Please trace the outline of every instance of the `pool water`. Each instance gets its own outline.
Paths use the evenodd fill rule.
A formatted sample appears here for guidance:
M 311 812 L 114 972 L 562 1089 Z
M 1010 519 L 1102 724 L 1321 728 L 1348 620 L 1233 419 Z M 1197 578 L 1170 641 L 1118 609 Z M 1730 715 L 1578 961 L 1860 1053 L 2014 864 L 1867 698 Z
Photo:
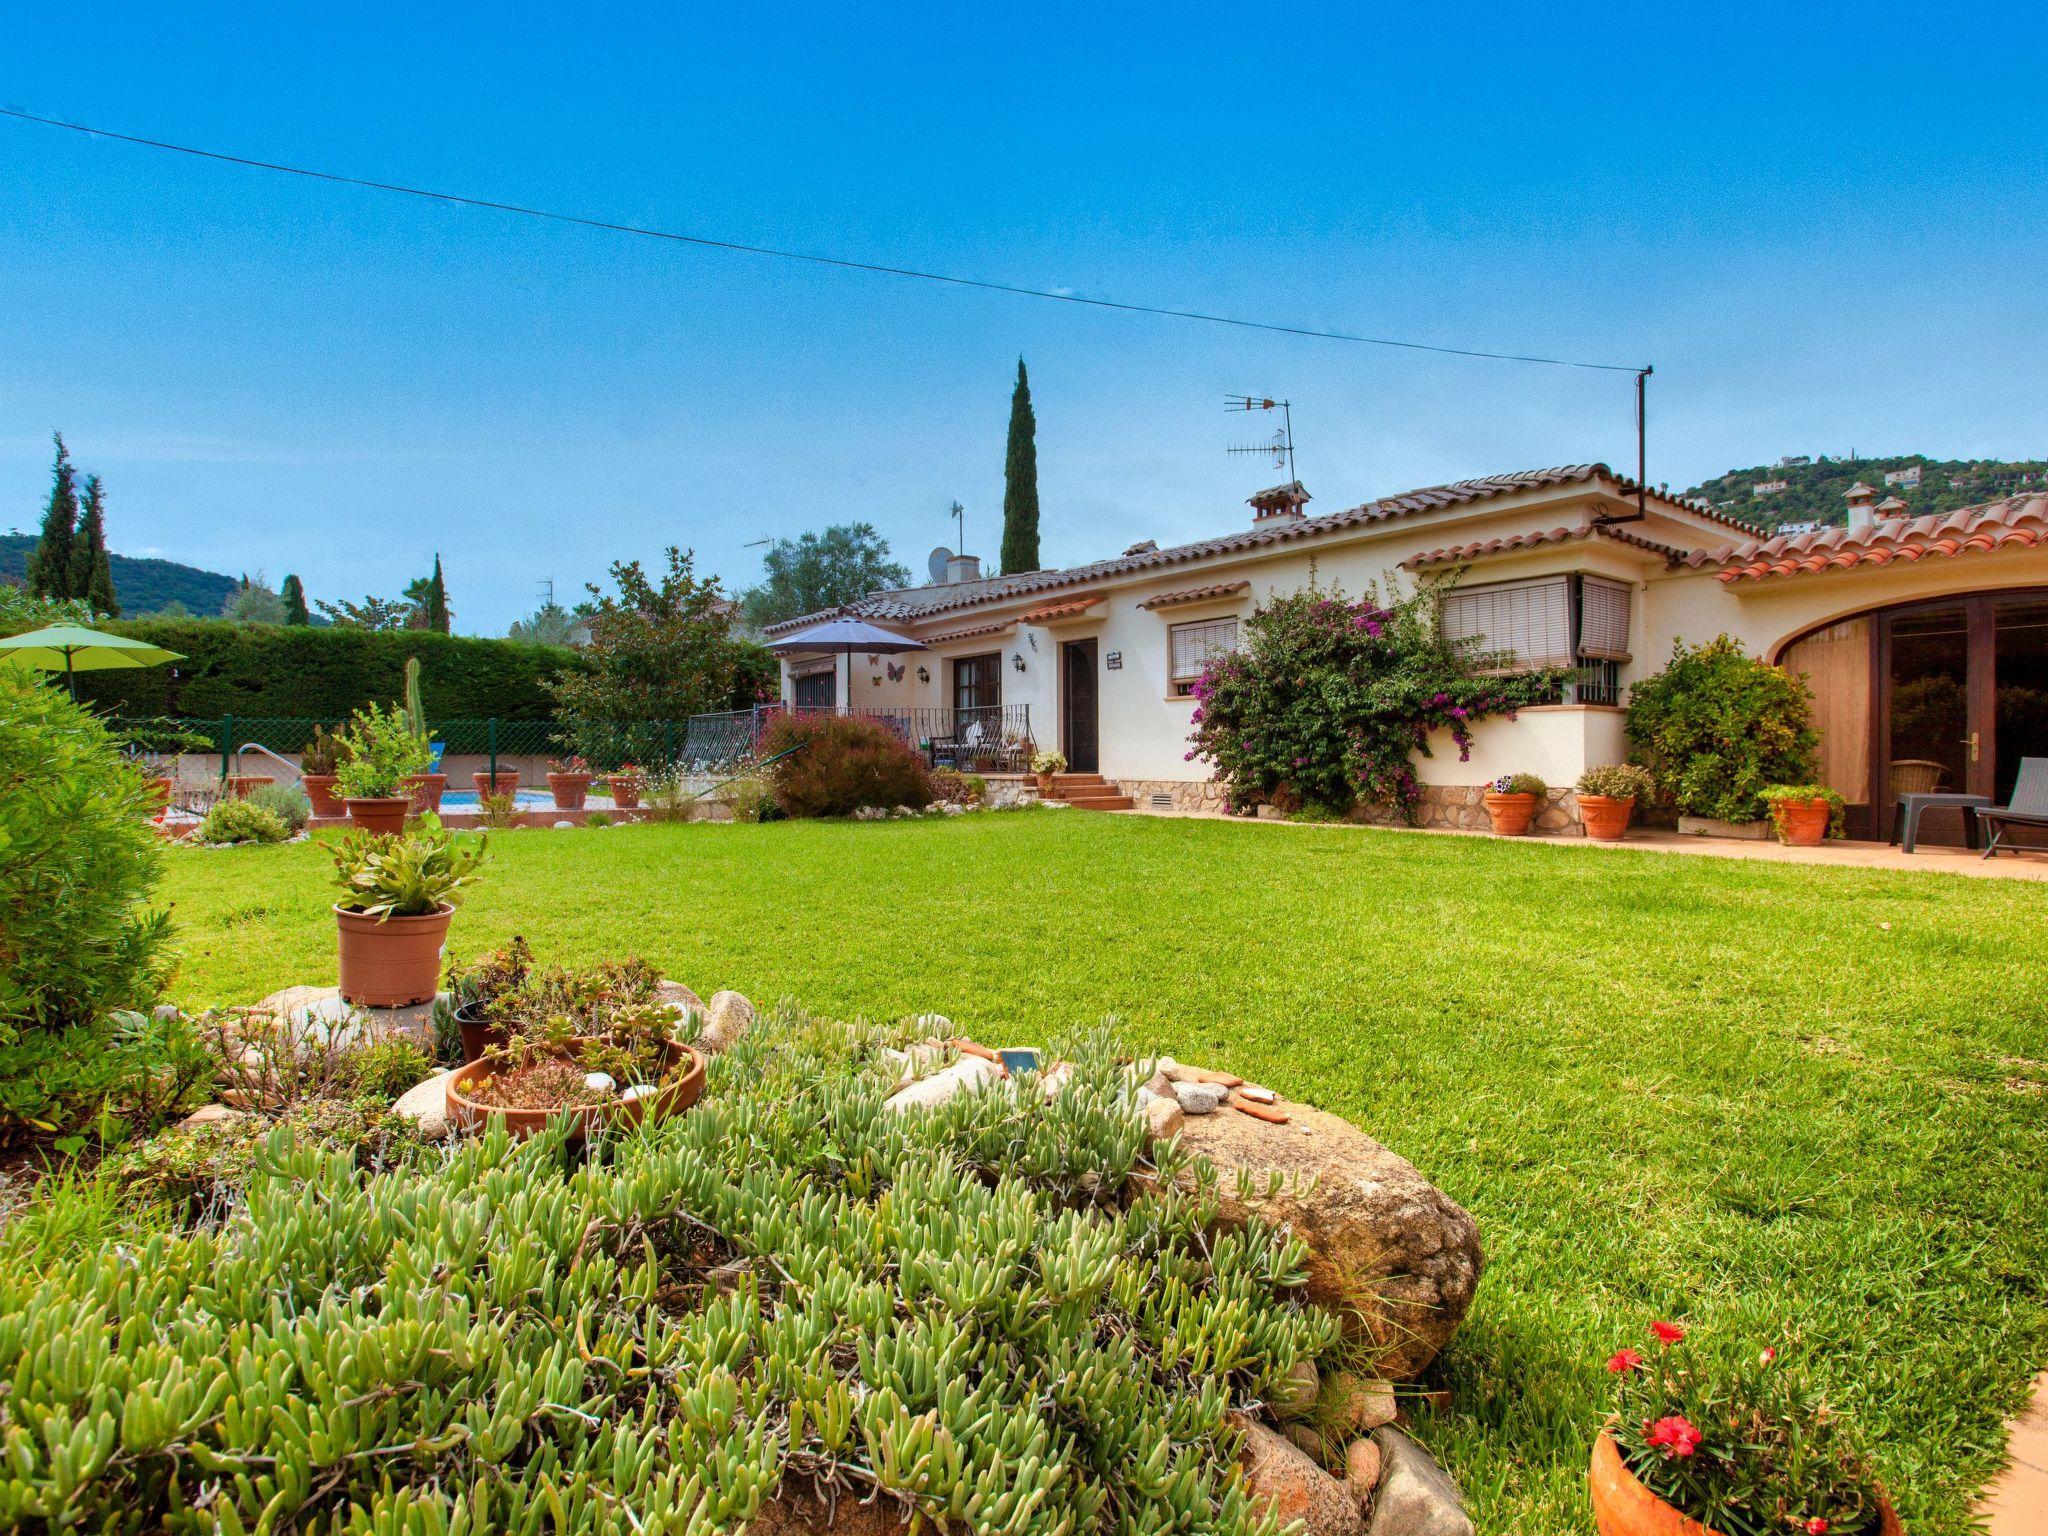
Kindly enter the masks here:
M 520 789 L 515 794 L 515 808 L 522 811 L 554 809 L 554 801 L 551 792 L 538 790 Z M 476 811 L 480 808 L 479 796 L 473 791 L 448 790 L 441 797 L 441 808 L 445 811 Z M 612 803 L 609 798 L 592 795 L 586 805 L 610 807 Z

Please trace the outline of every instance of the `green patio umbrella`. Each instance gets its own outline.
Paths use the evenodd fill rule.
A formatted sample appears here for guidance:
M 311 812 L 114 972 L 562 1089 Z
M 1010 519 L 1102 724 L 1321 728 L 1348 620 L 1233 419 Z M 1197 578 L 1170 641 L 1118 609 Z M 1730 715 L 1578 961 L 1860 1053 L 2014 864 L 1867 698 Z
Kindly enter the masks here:
M 72 699 L 76 699 L 76 671 L 150 667 L 185 658 L 180 654 L 131 638 L 103 633 L 82 626 L 58 625 L 0 639 L 0 664 L 50 671 L 64 670 Z

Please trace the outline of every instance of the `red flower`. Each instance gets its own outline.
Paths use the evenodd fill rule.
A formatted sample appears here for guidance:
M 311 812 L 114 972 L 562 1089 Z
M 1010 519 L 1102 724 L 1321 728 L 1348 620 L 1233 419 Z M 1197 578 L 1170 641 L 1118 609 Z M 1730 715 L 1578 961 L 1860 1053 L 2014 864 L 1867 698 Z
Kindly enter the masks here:
M 1666 1458 L 1692 1456 L 1702 1441 L 1701 1432 L 1686 1419 L 1679 1416 L 1669 1416 L 1645 1425 L 1647 1445 L 1662 1449 Z
M 1641 1354 L 1633 1349 L 1624 1348 L 1612 1355 L 1607 1362 L 1607 1368 L 1610 1373 L 1619 1374 L 1630 1372 L 1642 1368 L 1644 1362 Z
M 1768 1365 L 1776 1360 L 1777 1354 L 1776 1348 L 1767 1346 L 1760 1354 L 1760 1364 Z M 1814 1535 L 1819 1536 L 1819 1532 Z
M 1681 1341 L 1685 1337 L 1686 1329 L 1681 1325 L 1663 1321 L 1655 1321 L 1650 1326 L 1650 1330 L 1659 1341 L 1667 1345 Z
M 1804 1529 L 1808 1536 L 1824 1536 L 1829 1529 L 1829 1523 L 1826 1519 L 1819 1517 L 1813 1517 L 1805 1522 Z

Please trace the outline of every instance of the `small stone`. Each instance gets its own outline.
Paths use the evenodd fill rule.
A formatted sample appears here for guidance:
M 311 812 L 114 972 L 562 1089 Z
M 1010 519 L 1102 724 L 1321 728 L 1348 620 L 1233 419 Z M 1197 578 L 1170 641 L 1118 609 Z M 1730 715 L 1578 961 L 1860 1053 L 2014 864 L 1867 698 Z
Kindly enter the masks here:
M 1142 1085 L 1145 1090 L 1158 1097 L 1174 1098 L 1174 1084 L 1164 1073 L 1155 1071 Z
M 195 1130 L 204 1126 L 230 1124 L 247 1117 L 247 1112 L 221 1103 L 210 1103 L 193 1111 L 178 1122 L 176 1130 Z
M 1284 1419 L 1304 1418 L 1314 1409 L 1321 1392 L 1320 1375 L 1312 1360 L 1301 1360 L 1296 1362 L 1282 1381 L 1274 1387 L 1268 1404 L 1275 1416 Z
M 152 1018 L 158 1022 L 173 1022 L 182 1016 L 181 1011 L 175 1004 L 161 1003 L 152 1008 Z
M 1301 1520 L 1308 1536 L 1358 1536 L 1365 1529 L 1356 1501 L 1347 1486 L 1323 1470 L 1310 1456 L 1264 1425 L 1238 1419 L 1244 1437 L 1240 1455 L 1246 1493 L 1282 1525 Z
M 946 1068 L 902 1087 L 883 1103 L 885 1109 L 894 1112 L 935 1107 L 944 1104 L 960 1093 L 978 1093 L 1002 1076 L 1000 1065 L 980 1057 L 964 1056 Z
M 1352 1442 L 1345 1452 L 1345 1482 L 1359 1502 L 1361 1513 L 1369 1516 L 1381 1469 L 1381 1451 L 1371 1438 L 1362 1438 Z
M 1376 1490 L 1370 1530 L 1371 1536 L 1472 1536 L 1473 1528 L 1456 1485 L 1419 1443 L 1391 1425 L 1374 1431 L 1373 1438 L 1380 1451 L 1383 1471 Z
M 1170 1086 L 1183 1111 L 1190 1115 L 1206 1115 L 1215 1113 L 1221 1109 L 1230 1091 L 1222 1085 L 1210 1083 L 1174 1081 Z
M 1340 1372 L 1331 1378 L 1323 1392 L 1328 1421 L 1343 1435 L 1361 1435 L 1395 1420 L 1398 1409 L 1392 1384 L 1384 1380 L 1367 1378 L 1348 1372 Z
M 1040 1073 L 1038 1081 L 1041 1093 L 1048 1100 L 1056 1098 L 1072 1078 L 1074 1069 L 1072 1062 L 1060 1061 Z
M 430 1076 L 399 1097 L 392 1106 L 393 1113 L 414 1121 L 424 1138 L 436 1140 L 446 1137 L 450 1129 L 446 1111 L 447 1081 L 455 1069 L 449 1069 Z
M 656 984 L 656 999 L 668 1004 L 678 1012 L 695 1011 L 701 1013 L 706 1009 L 701 997 L 685 984 L 665 978 Z
M 1154 1141 L 1168 1140 L 1179 1134 L 1184 1122 L 1184 1114 L 1178 1102 L 1170 1096 L 1154 1096 L 1144 1107 L 1148 1138 Z
M 717 1053 L 726 1050 L 742 1036 L 755 1019 L 755 1008 L 745 996 L 735 991 L 723 990 L 714 994 L 706 1010 L 706 1021 L 697 1043 L 706 1052 Z
M 619 1095 L 621 1102 L 631 1102 L 659 1093 L 658 1085 L 639 1083 L 628 1086 Z
M 950 1019 L 942 1014 L 928 1012 L 917 1016 L 911 1021 L 914 1026 L 926 1032 L 928 1037 L 938 1038 L 951 1037 L 955 1032 L 955 1027 Z
M 616 1081 L 610 1074 L 599 1071 L 586 1073 L 584 1081 L 587 1089 L 594 1092 L 607 1093 L 614 1092 L 617 1086 Z

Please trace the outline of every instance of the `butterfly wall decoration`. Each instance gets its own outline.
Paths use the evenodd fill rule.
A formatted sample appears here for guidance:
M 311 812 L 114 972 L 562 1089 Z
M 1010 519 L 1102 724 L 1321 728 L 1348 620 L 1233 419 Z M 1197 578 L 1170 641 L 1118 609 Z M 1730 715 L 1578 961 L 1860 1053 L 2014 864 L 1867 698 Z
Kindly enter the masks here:
M 900 682 L 904 679 L 906 672 L 905 664 L 889 663 L 886 667 L 889 682 Z

